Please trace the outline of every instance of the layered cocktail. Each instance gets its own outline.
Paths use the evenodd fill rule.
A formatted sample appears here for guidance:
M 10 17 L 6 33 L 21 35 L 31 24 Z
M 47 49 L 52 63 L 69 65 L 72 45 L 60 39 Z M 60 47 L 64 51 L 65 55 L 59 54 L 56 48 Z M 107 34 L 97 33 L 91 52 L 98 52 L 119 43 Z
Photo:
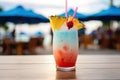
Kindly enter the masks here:
M 84 25 L 80 22 L 79 21 L 79 20 L 75 18 L 72 20 L 71 21 L 72 17 L 69 17 L 67 20 L 65 17 L 55 16 L 51 16 L 50 18 L 50 22 L 52 27 L 53 35 L 53 52 L 56 64 L 58 70 L 65 71 L 70 71 L 75 69 L 75 66 L 77 58 L 78 52 L 78 29 L 79 29 L 83 28 Z

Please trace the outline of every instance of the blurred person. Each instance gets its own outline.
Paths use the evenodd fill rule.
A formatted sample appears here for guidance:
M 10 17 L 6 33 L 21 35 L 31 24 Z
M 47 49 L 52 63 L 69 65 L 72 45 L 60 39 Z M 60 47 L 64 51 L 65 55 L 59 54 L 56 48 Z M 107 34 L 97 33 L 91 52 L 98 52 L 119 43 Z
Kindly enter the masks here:
M 15 40 L 15 36 L 16 30 L 15 27 L 11 33 L 11 36 L 13 40 Z
M 112 38 L 113 34 L 113 31 L 110 27 L 106 32 L 106 34 L 109 39 Z
M 113 38 L 114 33 L 112 29 L 110 28 L 106 31 L 106 35 L 108 39 L 109 44 L 108 45 L 109 50 L 110 49 L 114 49 L 114 36 Z
M 15 48 L 16 48 L 14 40 L 15 40 L 15 31 L 16 33 L 15 27 L 12 32 L 11 32 L 9 36 L 11 37 L 8 37 L 4 38 L 3 45 L 3 53 L 8 55 L 13 54 L 14 51 L 15 53 Z
M 3 45 L 3 52 L 2 50 L 3 54 L 7 55 L 5 54 L 9 55 L 12 54 L 13 42 L 13 37 L 16 37 L 14 36 L 15 32 L 15 29 L 12 29 L 14 30 L 10 33 L 6 34 L 6 37 L 4 37 L 2 47 Z
M 16 30 L 15 27 L 11 33 L 11 41 L 12 39 L 11 43 L 12 51 L 14 48 L 14 51 L 16 47 L 15 43 L 16 31 Z
M 89 35 L 93 37 L 94 41 L 94 44 L 97 45 L 98 45 L 98 41 L 96 36 L 98 35 L 96 33 L 98 32 L 95 30 L 93 30 Z
M 103 33 L 104 32 L 102 27 L 98 27 L 96 31 L 96 38 L 98 41 L 98 45 L 101 45 L 102 41 L 102 37 Z

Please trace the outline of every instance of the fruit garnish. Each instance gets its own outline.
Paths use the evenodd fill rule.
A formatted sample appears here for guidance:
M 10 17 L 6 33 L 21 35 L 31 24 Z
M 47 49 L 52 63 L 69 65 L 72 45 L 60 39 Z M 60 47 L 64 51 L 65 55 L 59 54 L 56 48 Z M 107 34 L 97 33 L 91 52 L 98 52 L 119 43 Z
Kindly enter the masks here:
M 74 26 L 77 30 L 78 30 L 82 28 L 84 28 L 84 24 L 81 22 L 76 18 L 72 19 L 74 17 L 70 16 L 68 17 L 68 21 L 65 17 L 57 16 L 50 16 L 50 23 L 52 27 L 52 29 L 53 31 L 58 30 L 62 27 L 62 26 L 66 21 L 66 24 L 69 30 L 70 29 Z
M 74 24 L 74 28 L 75 26 L 77 30 L 84 28 L 84 24 L 78 20 L 79 19 L 74 18 L 73 22 Z
M 52 29 L 53 31 L 58 30 L 60 29 L 62 25 L 66 22 L 66 18 L 65 17 L 55 16 L 50 16 L 50 23 L 52 27 Z
M 68 20 L 68 21 L 72 21 L 72 17 L 73 19 L 72 15 L 69 15 Z
M 68 29 L 72 28 L 74 24 L 73 25 L 73 21 L 69 21 L 65 24 L 67 24 Z
M 72 21 L 73 16 L 72 18 L 71 14 L 68 18 L 68 20 L 67 25 L 68 29 L 72 28 L 73 26 L 78 30 L 82 28 L 84 28 L 84 24 L 81 22 L 76 18 L 75 17 Z

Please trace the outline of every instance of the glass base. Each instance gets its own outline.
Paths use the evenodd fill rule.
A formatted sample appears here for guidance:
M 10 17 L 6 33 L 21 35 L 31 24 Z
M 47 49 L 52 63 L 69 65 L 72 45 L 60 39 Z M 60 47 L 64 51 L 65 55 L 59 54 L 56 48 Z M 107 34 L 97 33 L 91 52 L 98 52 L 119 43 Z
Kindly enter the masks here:
M 75 71 L 75 66 L 71 67 L 60 67 L 56 66 L 57 70 L 62 71 Z

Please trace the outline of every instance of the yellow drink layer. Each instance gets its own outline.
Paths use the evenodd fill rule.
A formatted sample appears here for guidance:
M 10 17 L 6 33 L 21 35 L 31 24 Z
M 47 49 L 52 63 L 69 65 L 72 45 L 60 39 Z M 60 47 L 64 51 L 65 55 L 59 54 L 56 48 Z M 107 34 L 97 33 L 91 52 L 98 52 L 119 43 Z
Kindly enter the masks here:
M 62 27 L 63 24 L 67 22 L 67 19 L 65 17 L 57 16 L 50 16 L 50 23 L 53 31 L 58 30 Z M 78 19 L 74 18 L 73 21 L 73 26 L 78 30 L 84 28 L 84 24 L 79 21 Z M 69 22 L 71 19 L 71 15 L 68 19 Z

